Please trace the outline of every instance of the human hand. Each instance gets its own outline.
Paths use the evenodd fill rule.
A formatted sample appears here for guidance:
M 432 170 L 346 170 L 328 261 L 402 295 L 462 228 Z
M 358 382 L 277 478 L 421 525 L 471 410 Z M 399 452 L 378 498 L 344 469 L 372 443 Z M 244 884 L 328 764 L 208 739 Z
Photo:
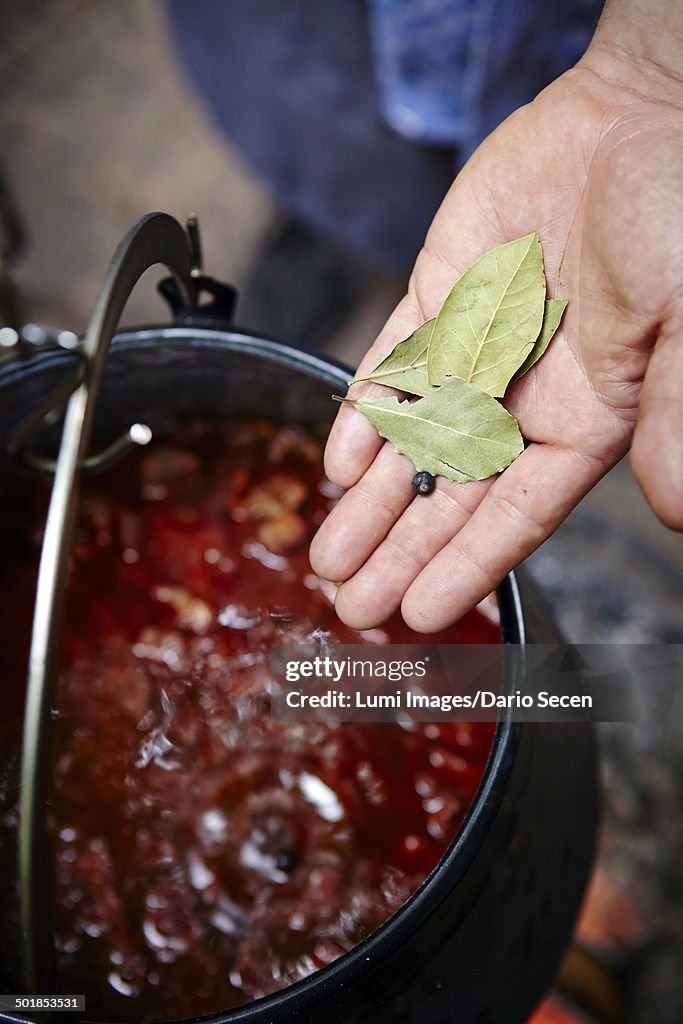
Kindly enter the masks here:
M 506 392 L 505 402 L 530 444 L 501 476 L 461 485 L 440 478 L 430 498 L 415 497 L 410 485 L 414 471 L 352 406 L 342 406 L 326 449 L 326 469 L 331 480 L 348 490 L 313 539 L 311 563 L 320 576 L 342 582 L 335 603 L 340 618 L 352 627 L 369 628 L 385 620 L 400 604 L 404 620 L 417 631 L 431 632 L 449 625 L 492 590 L 507 572 L 545 540 L 598 479 L 632 447 L 633 469 L 651 506 L 666 525 L 683 530 L 683 128 L 683 86 L 662 63 L 613 45 L 612 19 L 581 62 L 498 128 L 480 147 L 457 178 L 436 217 L 415 266 L 408 292 L 359 367 L 359 376 L 372 370 L 399 340 L 436 314 L 455 281 L 485 250 L 537 230 L 543 246 L 549 295 L 570 300 L 562 325 L 544 358 Z M 387 393 L 387 388 L 365 383 L 352 386 L 350 396 Z

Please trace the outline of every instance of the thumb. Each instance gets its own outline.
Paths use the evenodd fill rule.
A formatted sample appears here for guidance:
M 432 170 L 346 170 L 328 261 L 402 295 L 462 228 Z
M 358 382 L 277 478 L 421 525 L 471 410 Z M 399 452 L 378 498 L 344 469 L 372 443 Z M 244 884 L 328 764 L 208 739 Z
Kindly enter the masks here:
M 640 396 L 638 419 L 632 444 L 631 461 L 634 473 L 647 500 L 661 521 L 672 529 L 683 530 L 683 310 L 678 316 L 667 321 L 663 326 L 648 365 Z
M 325 452 L 325 469 L 328 479 L 346 490 L 357 483 L 372 463 L 384 442 L 367 418 L 348 404 L 343 404 L 337 415 L 328 439 Z M 398 305 L 356 371 L 356 376 L 361 377 L 371 372 L 399 341 L 405 339 L 426 320 L 411 296 L 406 296 Z M 352 385 L 349 391 L 349 398 L 358 398 L 362 395 L 386 395 L 390 393 L 384 386 L 365 381 Z

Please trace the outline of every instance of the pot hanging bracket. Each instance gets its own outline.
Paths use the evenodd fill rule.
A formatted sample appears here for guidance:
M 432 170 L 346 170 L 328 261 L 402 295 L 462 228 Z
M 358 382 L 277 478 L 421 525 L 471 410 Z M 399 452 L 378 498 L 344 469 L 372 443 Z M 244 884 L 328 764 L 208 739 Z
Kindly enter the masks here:
M 96 456 L 87 457 L 93 416 L 109 346 L 127 300 L 145 270 L 162 263 L 172 272 L 163 287 L 173 291 L 176 317 L 188 318 L 193 311 L 201 323 L 201 307 L 197 307 L 199 292 L 208 291 L 214 296 L 206 315 L 225 318 L 226 308 L 231 311 L 235 293 L 226 286 L 216 286 L 201 274 L 199 236 L 195 217 L 188 220 L 187 233 L 175 218 L 155 212 L 141 219 L 122 240 L 107 271 L 82 343 L 68 332 L 44 340 L 45 345 L 75 353 L 77 362 L 68 375 L 14 431 L 9 444 L 35 469 L 53 473 L 54 478 L 39 566 L 30 651 L 22 747 L 19 846 L 20 907 L 24 963 L 28 990 L 36 994 L 59 991 L 51 918 L 50 872 L 46 831 L 46 813 L 50 768 L 50 718 L 56 690 L 61 619 L 76 502 L 76 479 L 80 472 L 104 468 L 133 444 L 147 443 L 152 433 L 144 424 L 134 424 L 126 434 Z M 30 453 L 28 446 L 42 424 L 59 418 L 66 404 L 59 454 L 54 462 Z M 18 357 L 25 356 L 29 338 L 17 336 L 4 346 Z M 40 347 L 33 336 L 33 351 Z

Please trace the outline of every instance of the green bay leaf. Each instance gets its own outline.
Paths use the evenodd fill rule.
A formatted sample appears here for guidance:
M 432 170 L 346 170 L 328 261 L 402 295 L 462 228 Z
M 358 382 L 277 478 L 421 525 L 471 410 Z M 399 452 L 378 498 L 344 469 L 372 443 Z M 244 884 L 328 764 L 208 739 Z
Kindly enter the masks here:
M 512 377 L 512 381 L 517 380 L 537 362 L 545 352 L 559 325 L 568 302 L 566 299 L 550 299 L 545 302 L 544 316 L 540 334 L 526 359 Z
M 434 322 L 433 318 L 418 328 L 405 340 L 398 343 L 387 357 L 367 376 L 354 378 L 348 385 L 366 380 L 387 385 L 414 395 L 425 396 L 434 388 L 427 382 L 427 350 Z
M 544 310 L 545 284 L 542 253 L 538 235 L 533 233 L 488 251 L 459 279 L 446 299 L 435 321 L 428 349 L 427 369 L 428 383 L 439 386 L 450 376 L 476 385 L 490 396 L 501 397 L 513 375 L 529 354 L 541 330 Z
M 459 482 L 483 479 L 504 469 L 523 451 L 523 442 L 516 420 L 498 402 L 475 385 L 452 377 L 427 396 L 414 402 L 399 399 L 395 396 L 383 398 L 360 398 L 353 403 L 377 429 L 381 436 L 390 441 L 398 453 L 406 455 L 418 471 L 425 471 Z

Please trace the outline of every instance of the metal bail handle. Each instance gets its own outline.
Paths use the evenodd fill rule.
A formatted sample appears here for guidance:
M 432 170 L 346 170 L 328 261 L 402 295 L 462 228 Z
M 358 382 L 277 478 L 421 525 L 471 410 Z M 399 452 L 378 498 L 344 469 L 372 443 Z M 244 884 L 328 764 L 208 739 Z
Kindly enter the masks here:
M 81 381 L 68 401 L 44 535 L 38 575 L 29 661 L 22 750 L 19 840 L 20 905 L 24 964 L 29 991 L 36 994 L 59 991 L 53 936 L 46 829 L 46 809 L 50 766 L 49 735 L 50 711 L 55 698 L 63 602 L 76 502 L 76 477 L 88 447 L 94 411 L 109 346 L 127 300 L 143 272 L 157 264 L 164 264 L 171 272 L 188 306 L 196 303 L 197 248 L 178 221 L 165 213 L 153 213 L 140 220 L 121 241 L 108 269 L 85 335 L 82 350 L 87 364 Z

